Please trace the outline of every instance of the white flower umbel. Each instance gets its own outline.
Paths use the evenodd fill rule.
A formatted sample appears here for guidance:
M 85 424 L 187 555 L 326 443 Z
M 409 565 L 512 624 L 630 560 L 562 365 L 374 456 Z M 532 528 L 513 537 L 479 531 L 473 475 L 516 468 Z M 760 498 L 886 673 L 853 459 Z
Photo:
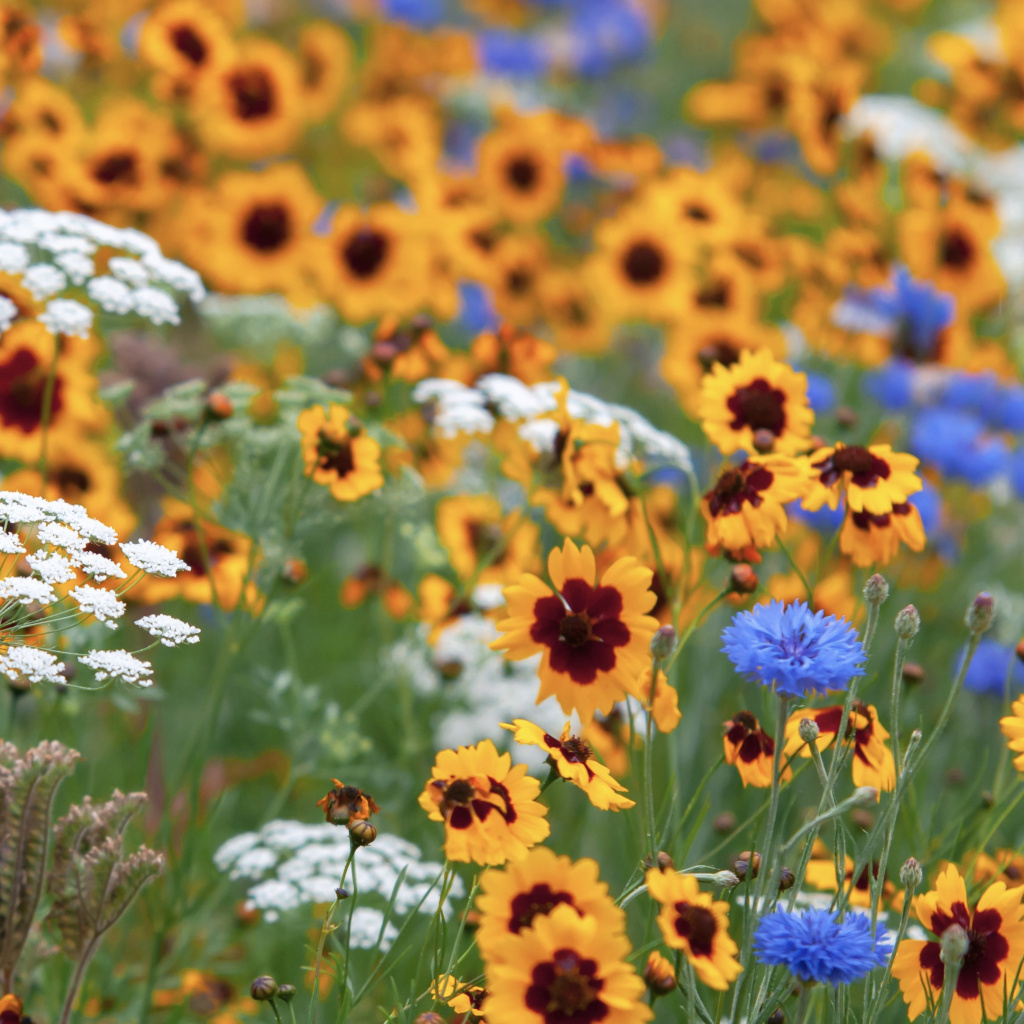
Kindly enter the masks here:
M 151 678 L 153 672 L 152 665 L 148 662 L 137 658 L 124 650 L 93 650 L 79 659 L 81 663 L 93 669 L 98 680 L 103 681 L 109 678 L 116 679 L 142 687 L 152 686 Z
M 18 307 L 12 300 L 5 296 L 0 296 L 0 333 L 6 332 L 18 315 Z
M 132 298 L 132 304 L 135 312 L 156 325 L 171 324 L 179 324 L 180 316 L 177 306 L 172 298 L 166 293 L 154 287 L 143 287 L 134 291 Z
M 23 274 L 21 280 L 22 285 L 30 292 L 33 298 L 37 301 L 51 297 L 66 288 L 68 283 L 66 275 L 58 268 L 50 264 L 41 263 L 30 266 Z
M 52 299 L 47 305 L 45 310 L 38 318 L 52 333 L 87 338 L 93 326 L 94 314 L 90 308 L 73 299 Z
M 20 646 L 10 646 L 4 654 L 0 655 L 0 672 L 7 676 L 14 683 L 28 682 L 35 683 L 49 682 L 54 683 L 64 683 L 65 665 L 52 654 L 34 647 Z
M 132 311 L 134 302 L 133 292 L 125 283 L 110 276 L 98 276 L 89 281 L 86 290 L 90 298 L 105 311 L 119 315 L 124 315 Z
M 79 557 L 85 550 L 86 540 L 74 529 L 57 522 L 47 522 L 39 526 L 36 536 L 39 542 L 63 550 L 70 556 L 72 561 L 76 563 Z
M 24 553 L 26 550 L 18 534 L 0 530 L 0 554 L 7 555 Z
M 75 588 L 70 593 L 70 597 L 77 602 L 81 611 L 85 614 L 95 615 L 96 619 L 111 629 L 117 629 L 117 620 L 126 612 L 126 604 L 118 599 L 112 591 L 85 584 Z
M 32 553 L 26 556 L 26 561 L 33 571 L 38 573 L 41 579 L 47 584 L 63 584 L 76 578 L 76 572 L 71 560 L 56 552 L 48 552 L 46 553 Z
M 77 563 L 86 574 L 92 577 L 98 582 L 102 582 L 109 578 L 127 579 L 127 575 L 120 565 L 103 555 L 96 552 L 85 550 L 78 555 Z
M 189 569 L 189 564 L 179 558 L 177 552 L 149 540 L 122 543 L 121 549 L 131 565 L 150 574 L 170 578 L 176 577 L 178 573 Z
M 135 624 L 153 636 L 157 637 L 164 646 L 175 647 L 185 643 L 192 644 L 199 643 L 200 629 L 175 617 L 164 614 L 154 614 L 137 619 Z
M 30 577 L 9 577 L 0 581 L 0 599 L 13 600 L 22 605 L 37 603 L 41 605 L 48 605 L 56 601 L 57 596 L 52 586 L 42 580 Z

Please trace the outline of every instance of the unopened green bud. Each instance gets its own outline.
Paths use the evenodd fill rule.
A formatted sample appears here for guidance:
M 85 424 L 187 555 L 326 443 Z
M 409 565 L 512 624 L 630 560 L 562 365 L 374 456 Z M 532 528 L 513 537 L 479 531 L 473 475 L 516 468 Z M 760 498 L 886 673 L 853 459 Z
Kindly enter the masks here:
M 920 615 L 914 605 L 908 605 L 899 612 L 895 619 L 895 630 L 899 638 L 905 641 L 909 641 L 918 633 L 921 623 Z
M 670 625 L 666 625 L 659 628 L 655 633 L 650 642 L 650 652 L 653 659 L 660 663 L 665 661 L 673 655 L 677 645 L 677 631 Z
M 977 595 L 967 612 L 965 619 L 967 625 L 972 633 L 979 634 L 989 630 L 995 615 L 994 600 L 991 594 L 983 592 Z
M 875 573 L 866 581 L 863 592 L 865 599 L 869 604 L 880 605 L 886 601 L 889 595 L 889 586 L 886 580 L 881 574 Z
M 799 723 L 799 736 L 805 743 L 810 744 L 814 743 L 820 735 L 820 729 L 815 720 L 808 718 L 802 718 Z
M 275 980 L 270 976 L 260 976 L 253 980 L 250 990 L 251 996 L 255 1001 L 266 1001 L 271 1000 L 278 994 L 278 986 Z
M 715 873 L 713 877 L 714 884 L 723 888 L 733 888 L 739 884 L 740 880 L 735 872 L 728 870 L 722 870 Z
M 923 871 L 918 861 L 915 858 L 911 857 L 905 861 L 900 870 L 899 877 L 903 886 L 913 892 L 920 886 L 923 880 Z
M 374 842 L 377 837 L 377 829 L 369 821 L 363 820 L 351 821 L 348 827 L 351 842 L 353 846 L 368 846 Z
M 792 888 L 795 883 L 795 876 L 792 870 L 784 866 L 781 870 L 779 880 L 779 892 L 783 892 Z
M 288 983 L 279 985 L 277 995 L 284 1003 L 290 1003 L 294 998 L 297 991 L 295 985 Z
M 959 967 L 970 947 L 970 938 L 966 930 L 958 924 L 952 924 L 943 931 L 941 938 L 941 947 L 940 958 L 947 967 Z
M 879 792 L 877 788 L 869 786 L 863 786 L 858 788 L 854 791 L 853 800 L 856 805 L 865 807 L 872 806 L 877 803 L 879 796 Z

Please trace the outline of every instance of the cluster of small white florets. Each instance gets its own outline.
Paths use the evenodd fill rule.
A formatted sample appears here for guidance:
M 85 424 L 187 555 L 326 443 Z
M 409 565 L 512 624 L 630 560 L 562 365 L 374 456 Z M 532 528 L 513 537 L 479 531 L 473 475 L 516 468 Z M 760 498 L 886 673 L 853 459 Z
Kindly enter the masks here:
M 306 904 L 332 902 L 351 849 L 347 830 L 324 823 L 310 824 L 292 820 L 273 820 L 256 832 L 241 833 L 224 843 L 214 854 L 214 865 L 234 879 L 245 879 L 252 882 L 248 890 L 248 907 L 260 910 L 266 920 L 273 921 L 283 912 Z M 387 948 L 398 932 L 378 908 L 366 905 L 367 897 L 374 897 L 381 906 L 393 901 L 393 916 L 402 917 L 413 911 L 432 915 L 438 907 L 443 864 L 422 860 L 421 850 L 412 843 L 390 834 L 381 834 L 371 846 L 357 850 L 355 868 L 346 874 L 345 889 L 359 899 L 351 921 L 351 945 L 360 948 Z M 445 903 L 450 913 L 452 901 L 464 896 L 462 881 L 456 878 Z
M 549 415 L 557 409 L 556 395 L 560 386 L 556 381 L 528 385 L 514 377 L 502 374 L 490 374 L 482 377 L 471 387 L 453 380 L 433 378 L 420 382 L 413 391 L 414 401 L 432 405 L 432 425 L 441 436 L 452 437 L 462 434 L 490 434 L 500 418 L 516 424 L 519 432 L 537 451 L 552 451 L 557 433 L 557 424 Z M 620 440 L 618 458 L 623 468 L 634 458 L 662 465 L 672 465 L 689 474 L 694 470 L 689 448 L 676 437 L 658 429 L 633 409 L 604 401 L 587 393 L 570 390 L 567 400 L 567 411 L 572 418 L 603 426 L 618 425 Z
M 19 631 L 35 627 L 57 631 L 92 617 L 113 631 L 128 608 L 115 590 L 93 585 L 110 579 L 123 580 L 128 588 L 143 574 L 172 578 L 189 567 L 176 552 L 147 540 L 122 543 L 119 550 L 136 573 L 130 574 L 116 561 L 88 545 L 98 545 L 113 553 L 119 542 L 116 531 L 88 515 L 86 508 L 60 500 L 50 500 L 17 492 L 0 491 L 0 576 L 0 615 L 5 620 L 4 653 L 0 654 L 0 672 L 15 683 L 65 683 L 65 665 L 50 648 L 57 641 L 19 645 Z M 151 685 L 152 665 L 125 650 L 96 649 L 76 657 L 79 663 L 93 669 L 97 680 L 117 679 L 143 687 Z M 152 613 L 137 620 L 135 624 L 161 644 L 171 647 L 199 642 L 199 628 L 168 615 Z M 51 614 L 20 620 L 13 613 L 19 605 L 31 612 L 47 608 Z
M 199 274 L 179 262 L 166 258 L 153 238 L 132 228 L 117 228 L 79 213 L 23 209 L 0 212 L 0 271 L 20 276 L 21 283 L 37 302 L 48 301 L 37 319 L 53 332 L 85 338 L 94 324 L 94 308 L 81 300 L 60 296 L 69 288 L 84 289 L 85 297 L 105 312 L 120 315 L 135 314 L 155 324 L 179 323 L 180 318 L 177 304 L 170 291 L 184 292 L 195 303 L 206 296 Z M 16 304 L 8 298 L 0 296 L 0 334 L 8 328 L 18 315 Z M 127 255 L 113 255 L 106 260 L 106 273 L 98 273 L 94 256 L 100 249 L 121 251 Z

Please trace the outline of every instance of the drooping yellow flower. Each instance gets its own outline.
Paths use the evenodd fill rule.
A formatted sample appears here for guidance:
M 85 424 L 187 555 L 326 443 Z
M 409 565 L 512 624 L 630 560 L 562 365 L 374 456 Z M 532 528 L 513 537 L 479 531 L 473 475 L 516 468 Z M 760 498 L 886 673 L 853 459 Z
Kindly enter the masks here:
M 380 467 L 380 447 L 378 442 L 366 435 L 345 407 L 332 403 L 327 410 L 318 405 L 305 410 L 298 416 L 297 425 L 302 434 L 302 449 L 306 472 L 316 483 L 329 487 L 333 498 L 343 502 L 354 501 L 382 486 L 384 482 Z

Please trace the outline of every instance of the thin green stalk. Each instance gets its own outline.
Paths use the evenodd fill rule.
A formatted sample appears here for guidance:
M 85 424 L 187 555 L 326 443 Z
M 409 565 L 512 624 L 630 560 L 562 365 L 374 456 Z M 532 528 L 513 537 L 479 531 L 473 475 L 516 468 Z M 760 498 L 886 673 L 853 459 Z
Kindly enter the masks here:
M 895 764 L 897 779 L 902 772 L 902 759 L 899 732 L 900 700 L 902 692 L 902 674 L 909 641 L 900 636 L 897 642 L 890 698 L 890 732 Z
M 330 925 L 334 914 L 343 900 L 339 895 L 331 905 L 325 916 L 318 943 L 314 965 L 314 970 L 308 1018 L 310 1024 L 317 1024 L 320 999 L 319 994 L 319 980 L 325 944 L 330 930 Z M 349 869 L 353 862 L 357 846 L 352 842 L 339 885 L 339 889 L 343 889 Z

